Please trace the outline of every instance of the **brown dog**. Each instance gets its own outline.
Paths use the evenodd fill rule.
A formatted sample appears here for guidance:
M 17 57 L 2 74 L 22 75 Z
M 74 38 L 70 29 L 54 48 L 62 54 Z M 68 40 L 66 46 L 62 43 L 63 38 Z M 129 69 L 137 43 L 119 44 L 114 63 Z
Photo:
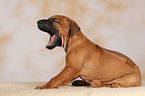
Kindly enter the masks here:
M 112 51 L 96 45 L 87 38 L 81 31 L 79 26 L 71 19 L 67 17 L 59 15 L 55 15 L 57 16 L 53 16 L 48 19 L 39 20 L 37 23 L 40 30 L 44 31 L 50 34 L 50 40 L 46 47 L 49 49 L 53 49 L 57 46 L 61 46 L 65 49 L 66 55 L 66 65 L 64 69 L 58 75 L 53 78 L 46 84 L 42 86 L 37 86 L 36 89 L 40 89 L 57 88 L 60 86 L 62 86 L 66 85 L 76 78 L 81 77 L 84 81 L 88 83 L 93 87 L 131 87 L 140 86 L 141 84 L 141 77 L 139 68 L 136 65 L 133 61 L 124 55 L 118 52 Z

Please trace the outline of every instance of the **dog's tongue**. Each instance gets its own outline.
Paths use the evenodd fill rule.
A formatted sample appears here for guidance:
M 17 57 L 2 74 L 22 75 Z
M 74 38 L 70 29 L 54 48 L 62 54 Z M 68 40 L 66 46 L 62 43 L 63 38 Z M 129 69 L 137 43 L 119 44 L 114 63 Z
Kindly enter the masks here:
M 50 40 L 49 43 L 45 46 L 53 46 L 55 41 L 57 38 L 56 34 L 55 36 L 54 34 L 51 38 L 50 36 Z

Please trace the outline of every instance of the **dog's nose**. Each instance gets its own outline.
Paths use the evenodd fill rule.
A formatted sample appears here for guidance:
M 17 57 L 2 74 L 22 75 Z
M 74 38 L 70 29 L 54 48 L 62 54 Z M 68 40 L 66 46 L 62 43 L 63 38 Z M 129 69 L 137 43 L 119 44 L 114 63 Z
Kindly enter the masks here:
M 37 21 L 37 24 L 47 23 L 49 21 L 47 19 L 44 19 Z
M 37 20 L 37 24 L 41 24 L 42 22 L 40 19 L 38 22 Z

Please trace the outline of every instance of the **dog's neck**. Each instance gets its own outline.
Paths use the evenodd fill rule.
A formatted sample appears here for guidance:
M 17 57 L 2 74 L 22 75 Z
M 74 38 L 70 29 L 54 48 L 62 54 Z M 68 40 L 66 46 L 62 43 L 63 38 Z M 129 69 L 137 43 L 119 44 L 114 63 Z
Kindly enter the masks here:
M 87 39 L 85 35 L 80 31 L 81 32 L 79 32 L 75 35 L 69 38 L 68 41 L 68 43 L 67 41 L 65 46 L 63 46 L 66 53 L 68 53 L 70 51 L 72 50 L 69 50 L 74 48 L 73 47 L 77 47 L 76 46 L 80 44 L 78 43 L 82 43 L 85 39 Z M 71 47 L 72 47 L 73 48 L 69 48 Z M 82 39 L 82 37 L 83 37 L 83 38 Z

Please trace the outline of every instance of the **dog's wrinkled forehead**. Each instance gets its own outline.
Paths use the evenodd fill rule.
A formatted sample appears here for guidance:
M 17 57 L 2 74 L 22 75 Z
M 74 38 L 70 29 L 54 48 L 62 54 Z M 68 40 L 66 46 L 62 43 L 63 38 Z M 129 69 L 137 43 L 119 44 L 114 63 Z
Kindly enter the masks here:
M 71 19 L 65 16 L 59 15 L 55 15 L 49 18 L 49 20 L 53 21 L 51 22 L 62 23 L 66 23 L 67 20 L 68 25 L 70 23 Z
M 53 24 L 54 27 L 58 30 L 59 30 L 60 35 L 61 34 L 66 34 L 64 33 L 68 34 L 69 31 L 70 36 L 72 36 L 79 32 L 80 31 L 80 27 L 74 22 L 76 21 L 74 21 L 68 17 L 60 15 L 55 15 L 51 17 L 47 20 L 50 20 Z

